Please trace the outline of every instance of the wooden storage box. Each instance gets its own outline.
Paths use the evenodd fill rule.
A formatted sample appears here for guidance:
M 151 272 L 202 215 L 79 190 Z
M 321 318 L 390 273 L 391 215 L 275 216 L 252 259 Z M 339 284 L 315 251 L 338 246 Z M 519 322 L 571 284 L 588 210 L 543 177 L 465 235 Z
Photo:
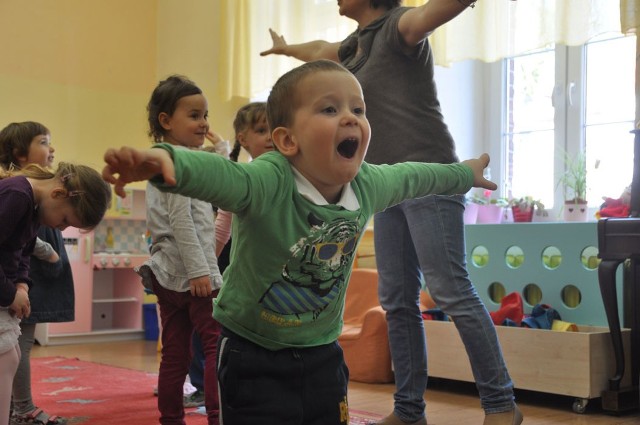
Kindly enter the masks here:
M 600 397 L 603 390 L 609 389 L 608 382 L 615 372 L 615 362 L 610 334 L 606 327 L 579 326 L 579 332 L 565 332 L 498 326 L 496 328 L 508 369 L 516 388 L 575 397 L 584 400 Z M 454 324 L 450 322 L 424 321 L 428 344 L 428 371 L 430 376 L 470 382 L 474 382 L 467 354 Z M 623 329 L 622 334 L 625 351 L 626 364 L 629 365 L 630 329 Z M 621 386 L 630 386 L 629 373 L 625 373 Z

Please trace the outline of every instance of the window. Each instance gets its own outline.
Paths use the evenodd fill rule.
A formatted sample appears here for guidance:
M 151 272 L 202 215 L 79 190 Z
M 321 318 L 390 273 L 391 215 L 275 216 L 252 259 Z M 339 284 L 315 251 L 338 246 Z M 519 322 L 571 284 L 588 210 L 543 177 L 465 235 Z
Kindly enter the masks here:
M 506 113 L 503 134 L 506 185 L 507 197 L 532 196 L 536 199 L 540 199 L 548 208 L 553 204 L 554 136 L 554 108 L 552 104 L 552 93 L 555 83 L 554 79 L 555 55 L 553 48 L 505 60 L 506 82 Z
M 635 76 L 635 37 L 625 37 L 607 41 L 597 41 L 588 44 L 586 50 L 587 71 L 586 76 L 585 123 L 585 150 L 587 154 L 587 163 L 590 167 L 587 182 L 587 197 L 593 206 L 600 205 L 603 196 L 618 198 L 625 187 L 631 184 L 633 169 L 633 135 L 629 132 L 634 128 L 635 102 L 634 80 Z
M 529 195 L 541 200 L 547 208 L 559 211 L 564 199 L 563 188 L 556 183 L 564 169 L 564 154 L 573 155 L 584 150 L 587 161 L 587 198 L 591 208 L 597 209 L 602 202 L 602 197 L 618 198 L 631 181 L 633 164 L 633 125 L 635 110 L 634 78 L 635 74 L 635 37 L 609 36 L 592 40 L 584 46 L 572 47 L 558 45 L 503 60 L 501 77 L 503 82 L 501 139 L 502 145 L 502 188 L 508 198 Z

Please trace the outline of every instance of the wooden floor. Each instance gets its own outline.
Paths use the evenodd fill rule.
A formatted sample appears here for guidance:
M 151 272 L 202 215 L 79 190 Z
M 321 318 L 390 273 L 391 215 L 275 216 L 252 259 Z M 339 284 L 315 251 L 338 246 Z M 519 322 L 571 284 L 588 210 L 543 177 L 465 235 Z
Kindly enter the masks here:
M 572 409 L 574 398 L 527 391 L 516 391 L 516 397 L 519 405 L 525 416 L 524 425 L 550 425 L 555 424 L 582 425 L 640 425 L 640 412 L 622 416 L 612 416 L 602 412 L 599 399 L 591 400 L 584 414 L 574 413 Z M 157 372 L 159 361 L 156 343 L 147 341 L 124 342 L 77 345 L 45 346 L 34 345 L 31 357 L 57 356 L 75 357 L 79 359 L 150 372 Z M 438 379 L 430 379 L 429 388 L 425 394 L 428 421 L 430 425 L 481 425 L 483 420 L 483 413 L 480 407 L 475 387 L 471 384 Z M 394 385 L 371 385 L 352 382 L 349 387 L 349 403 L 352 410 L 362 410 L 386 415 L 392 410 Z M 37 403 L 37 394 L 33 395 Z

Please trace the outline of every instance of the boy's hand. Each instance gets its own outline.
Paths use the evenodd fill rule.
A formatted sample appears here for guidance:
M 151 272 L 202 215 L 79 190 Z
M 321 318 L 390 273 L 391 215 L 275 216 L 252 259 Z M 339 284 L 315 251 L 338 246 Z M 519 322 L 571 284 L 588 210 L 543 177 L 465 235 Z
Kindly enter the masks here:
M 125 197 L 124 186 L 129 183 L 136 181 L 142 181 L 147 180 L 161 173 L 166 185 L 175 185 L 175 171 L 171 155 L 163 149 L 156 149 L 140 150 L 128 147 L 123 147 L 118 150 L 112 149 L 107 150 L 103 158 L 107 164 L 103 169 L 102 176 L 104 180 L 114 185 L 115 193 L 123 198 Z
M 283 36 L 279 35 L 271 29 L 268 30 L 272 39 L 273 45 L 271 49 L 264 51 L 260 53 L 261 56 L 265 56 L 271 54 L 285 54 L 285 50 L 287 46 L 287 44 Z
M 190 279 L 190 291 L 192 296 L 203 297 L 209 296 L 212 292 L 211 283 L 209 276 L 203 276 L 196 278 Z
M 488 165 L 490 161 L 490 158 L 488 154 L 484 153 L 479 158 L 462 161 L 462 163 L 468 166 L 472 169 L 474 175 L 474 179 L 473 186 L 476 187 L 492 190 L 496 190 L 498 185 L 484 178 L 484 170 Z

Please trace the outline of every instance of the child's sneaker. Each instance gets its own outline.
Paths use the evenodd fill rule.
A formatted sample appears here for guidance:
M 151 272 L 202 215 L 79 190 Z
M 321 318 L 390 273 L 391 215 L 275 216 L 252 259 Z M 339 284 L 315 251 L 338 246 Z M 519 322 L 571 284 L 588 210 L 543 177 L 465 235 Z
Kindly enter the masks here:
M 204 391 L 197 390 L 190 394 L 185 395 L 183 399 L 183 406 L 187 408 L 195 407 L 199 407 L 204 405 Z

